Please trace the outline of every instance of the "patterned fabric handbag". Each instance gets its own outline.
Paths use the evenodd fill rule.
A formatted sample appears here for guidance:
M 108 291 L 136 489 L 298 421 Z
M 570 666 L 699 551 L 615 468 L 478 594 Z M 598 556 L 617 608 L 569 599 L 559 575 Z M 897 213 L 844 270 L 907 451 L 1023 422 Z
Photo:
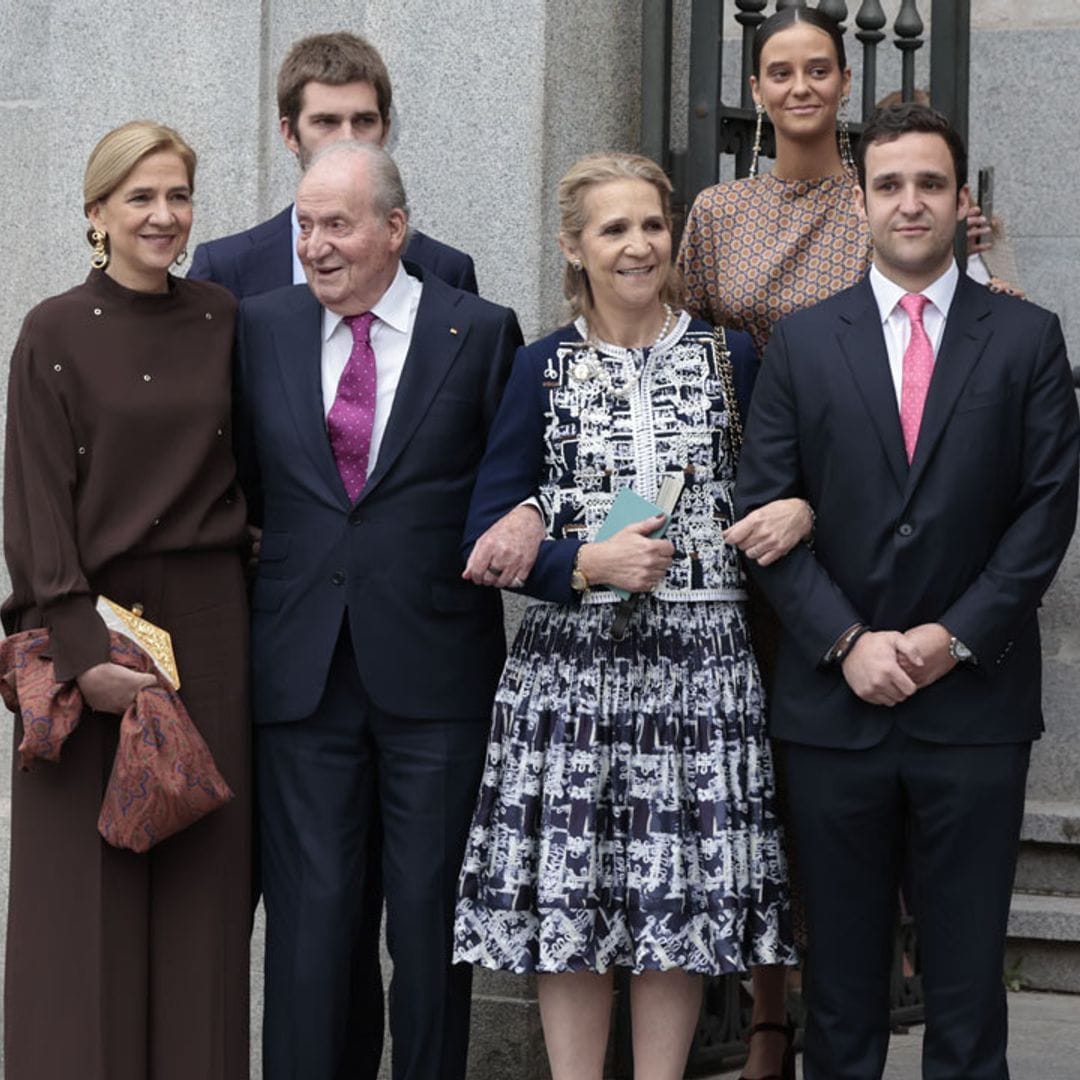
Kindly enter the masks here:
M 99 832 L 110 845 L 142 853 L 234 798 L 218 769 L 206 744 L 175 690 L 161 683 L 142 688 L 120 721 L 119 743 L 97 823 Z M 20 716 L 24 735 L 19 747 L 21 769 L 27 770 L 36 758 L 58 763 L 63 743 L 79 724 L 83 711 L 83 699 L 75 682 L 57 683 L 49 653 L 49 633 L 43 628 L 15 634 L 0 643 L 0 693 L 7 707 Z M 156 673 L 154 660 L 130 639 L 110 630 L 111 661 L 137 671 Z

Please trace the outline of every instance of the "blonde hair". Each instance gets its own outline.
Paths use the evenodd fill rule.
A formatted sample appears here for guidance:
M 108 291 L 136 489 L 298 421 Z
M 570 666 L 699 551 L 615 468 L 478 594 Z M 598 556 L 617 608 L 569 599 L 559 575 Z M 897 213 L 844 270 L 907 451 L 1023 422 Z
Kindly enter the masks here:
M 149 120 L 134 120 L 110 131 L 97 143 L 88 160 L 84 176 L 84 213 L 88 215 L 94 205 L 110 196 L 144 157 L 160 151 L 173 151 L 180 157 L 186 169 L 189 187 L 193 190 L 197 159 L 195 151 L 174 129 Z M 90 241 L 91 228 L 86 235 Z
M 671 232 L 671 182 L 661 168 L 649 158 L 636 154 L 608 152 L 592 154 L 576 162 L 562 178 L 558 186 L 559 229 L 561 239 L 578 243 L 586 224 L 585 195 L 593 186 L 617 180 L 642 180 L 652 185 L 658 192 L 665 224 Z M 563 291 L 574 316 L 587 315 L 594 303 L 586 270 L 575 270 L 568 261 L 564 273 Z M 683 300 L 683 284 L 681 274 L 672 259 L 667 277 L 660 290 L 660 300 L 676 308 L 681 307 Z

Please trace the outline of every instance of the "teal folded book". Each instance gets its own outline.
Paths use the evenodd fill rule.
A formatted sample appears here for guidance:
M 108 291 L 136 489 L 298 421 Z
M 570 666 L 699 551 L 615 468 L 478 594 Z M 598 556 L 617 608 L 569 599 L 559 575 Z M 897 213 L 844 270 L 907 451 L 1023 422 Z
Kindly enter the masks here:
M 660 488 L 656 505 L 647 500 L 629 487 L 622 488 L 617 495 L 604 521 L 596 533 L 596 543 L 607 540 L 629 525 L 637 523 L 659 514 L 666 514 L 665 520 L 660 527 L 648 534 L 651 539 L 662 538 L 666 533 L 672 511 L 682 491 L 685 479 L 681 473 L 665 474 Z M 624 589 L 609 584 L 608 588 L 623 600 L 628 600 L 632 593 Z

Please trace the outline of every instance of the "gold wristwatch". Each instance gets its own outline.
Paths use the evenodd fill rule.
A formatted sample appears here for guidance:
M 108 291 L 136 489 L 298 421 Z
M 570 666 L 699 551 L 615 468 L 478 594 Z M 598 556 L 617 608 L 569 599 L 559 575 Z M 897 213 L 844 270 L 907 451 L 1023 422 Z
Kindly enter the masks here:
M 584 594 L 589 588 L 589 582 L 579 565 L 580 556 L 584 545 L 580 545 L 576 553 L 572 568 L 570 580 L 571 587 L 573 591 Z

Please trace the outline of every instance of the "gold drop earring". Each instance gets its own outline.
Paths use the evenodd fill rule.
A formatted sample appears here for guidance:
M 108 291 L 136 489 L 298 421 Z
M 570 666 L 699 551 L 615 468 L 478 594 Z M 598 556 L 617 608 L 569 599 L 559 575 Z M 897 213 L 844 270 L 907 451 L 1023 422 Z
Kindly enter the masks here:
M 762 146 L 763 120 L 765 112 L 763 105 L 759 102 L 756 105 L 756 126 L 754 142 L 752 150 L 752 158 L 749 170 L 749 178 L 755 178 L 758 174 L 758 168 L 759 158 Z
M 109 254 L 105 246 L 106 234 L 96 228 L 91 231 L 90 239 L 93 245 L 91 260 L 92 267 L 96 269 L 103 269 L 107 266 L 109 259 Z
M 841 100 L 838 118 L 839 136 L 839 149 L 843 167 L 848 171 L 853 171 L 855 167 L 850 138 L 848 117 L 847 112 L 850 98 L 846 95 Z

